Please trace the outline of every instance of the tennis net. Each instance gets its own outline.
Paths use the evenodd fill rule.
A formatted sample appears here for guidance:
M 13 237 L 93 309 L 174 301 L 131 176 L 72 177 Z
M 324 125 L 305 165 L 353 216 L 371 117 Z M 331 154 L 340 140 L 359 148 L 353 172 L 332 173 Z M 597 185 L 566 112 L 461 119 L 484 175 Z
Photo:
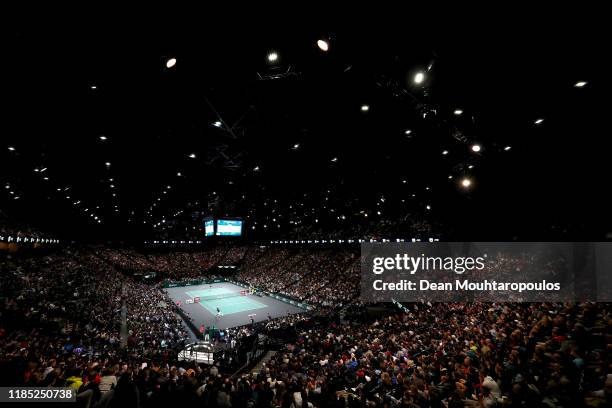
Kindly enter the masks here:
M 201 301 L 205 301 L 222 299 L 240 296 L 244 296 L 247 295 L 248 291 L 244 290 L 240 290 L 242 291 L 235 291 L 216 295 L 204 296 L 199 296 L 199 300 Z

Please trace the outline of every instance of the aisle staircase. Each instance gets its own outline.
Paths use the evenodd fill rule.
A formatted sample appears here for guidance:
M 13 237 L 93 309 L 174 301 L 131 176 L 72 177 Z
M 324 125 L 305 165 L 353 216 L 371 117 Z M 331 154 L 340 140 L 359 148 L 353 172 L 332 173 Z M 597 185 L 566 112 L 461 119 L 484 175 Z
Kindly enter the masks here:
M 262 369 L 264 365 L 265 364 L 270 361 L 277 352 L 275 351 L 268 351 L 258 363 L 251 371 L 252 374 L 258 374 Z

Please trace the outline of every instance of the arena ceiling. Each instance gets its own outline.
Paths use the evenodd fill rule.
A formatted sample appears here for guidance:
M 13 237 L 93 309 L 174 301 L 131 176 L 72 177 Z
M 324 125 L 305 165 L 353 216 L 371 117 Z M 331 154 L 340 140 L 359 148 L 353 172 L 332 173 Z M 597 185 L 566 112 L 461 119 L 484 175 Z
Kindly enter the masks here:
M 277 237 L 298 226 L 321 224 L 336 229 L 362 221 L 423 218 L 447 227 L 454 237 L 541 238 L 552 232 L 604 238 L 608 228 L 606 181 L 610 173 L 601 128 L 604 109 L 597 102 L 605 88 L 597 72 L 603 62 L 603 36 L 597 25 L 577 28 L 562 20 L 544 28 L 534 21 L 520 26 L 490 23 L 465 30 L 453 25 L 449 34 L 433 35 L 438 26 L 342 29 L 331 24 L 311 28 L 214 26 L 202 24 L 136 26 L 93 22 L 51 27 L 21 21 L 3 33 L 4 74 L 2 78 L 3 128 L 0 146 L 0 210 L 18 220 L 72 238 L 149 239 L 173 220 L 182 218 L 181 227 L 205 214 L 245 217 L 251 236 Z

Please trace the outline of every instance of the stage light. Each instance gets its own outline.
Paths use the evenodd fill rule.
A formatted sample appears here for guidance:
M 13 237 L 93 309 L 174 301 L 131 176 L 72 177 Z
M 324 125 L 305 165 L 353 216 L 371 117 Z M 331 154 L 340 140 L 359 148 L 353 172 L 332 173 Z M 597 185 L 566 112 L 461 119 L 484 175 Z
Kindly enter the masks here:
M 295 150 L 299 149 L 299 145 L 300 146 L 297 142 L 293 147 L 294 151 Z
M 335 157 L 331 159 L 331 162 L 337 162 L 338 161 L 337 157 Z
M 447 155 L 449 153 L 448 150 L 444 150 L 442 153 L 442 155 Z
M 412 130 L 405 130 L 405 135 L 410 135 L 412 132 Z
M 422 72 L 417 72 L 414 77 L 414 81 L 416 84 L 420 84 L 424 81 L 425 77 L 425 74 Z
M 329 45 L 327 41 L 321 39 L 317 41 L 317 45 L 322 51 L 327 52 L 329 49 Z
M 449 180 L 453 178 L 452 174 L 451 176 L 450 174 L 448 177 Z
M 110 162 L 106 162 L 105 165 L 106 167 L 110 167 L 111 165 L 111 163 Z
M 504 149 L 504 151 L 508 151 L 511 150 L 511 146 L 506 146 Z
M 213 124 L 213 126 L 217 127 L 221 127 L 222 126 L 222 122 L 220 121 L 215 121 Z
M 429 205 L 427 205 L 426 208 L 427 210 L 431 210 L 431 206 Z
M 468 168 L 469 169 L 473 169 L 474 166 L 473 165 L 469 165 Z
M 463 111 L 460 109 L 456 109 L 454 112 L 454 114 L 458 116 L 463 114 Z
M 481 150 L 481 146 L 479 144 L 475 144 L 471 146 L 471 150 L 474 152 L 480 152 Z
M 195 153 L 191 153 L 188 157 L 192 159 L 195 159 L 196 157 Z
M 278 59 L 278 54 L 275 52 L 270 52 L 267 57 L 268 61 L 271 62 L 276 62 Z
M 105 136 L 101 136 L 98 138 L 102 141 L 106 141 L 107 139 L 107 137 Z
M 465 178 L 461 180 L 461 186 L 465 188 L 469 188 L 471 186 L 472 182 L 469 178 Z
M 9 146 L 8 149 L 10 151 L 15 151 L 15 148 L 11 146 Z
M 260 170 L 259 166 L 255 166 L 253 170 L 257 172 L 258 171 Z
M 92 85 L 89 87 L 93 90 L 96 90 L 97 88 L 97 86 L 96 85 Z
M 537 124 L 541 124 L 542 123 L 544 119 L 540 119 L 542 118 L 535 120 L 534 124 L 535 122 L 536 126 Z
M 361 107 L 361 111 L 364 112 L 370 111 L 369 110 L 369 105 L 362 105 Z
M 181 172 L 177 172 L 176 176 L 177 174 L 177 177 L 181 177 L 182 176 Z
M 587 83 L 586 81 L 580 81 L 576 83 L 575 83 L 574 87 L 581 88 L 588 84 Z
M 166 61 L 166 66 L 167 68 L 171 68 L 175 66 L 177 61 L 176 58 L 171 58 Z

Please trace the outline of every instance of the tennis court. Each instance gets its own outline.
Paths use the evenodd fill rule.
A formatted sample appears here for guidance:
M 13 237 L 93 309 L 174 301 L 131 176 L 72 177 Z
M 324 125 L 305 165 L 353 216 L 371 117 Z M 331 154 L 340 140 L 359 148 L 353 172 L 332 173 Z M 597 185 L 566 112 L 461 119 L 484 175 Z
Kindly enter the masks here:
M 275 318 L 306 311 L 301 308 L 265 295 L 261 296 L 253 295 L 242 296 L 239 292 L 246 289 L 229 282 L 222 282 L 211 285 L 207 284 L 179 287 L 173 287 L 165 289 L 174 302 L 179 304 L 182 309 L 193 319 L 193 323 L 199 328 L 201 324 L 207 327 L 229 328 L 249 324 L 252 317 L 255 322 L 266 321 L 268 317 Z M 200 297 L 200 303 L 186 303 L 196 297 Z M 216 318 L 217 307 L 221 310 L 222 317 Z
M 215 315 L 218 307 L 223 315 L 227 315 L 259 309 L 266 308 L 268 306 L 255 300 L 252 295 L 243 296 L 227 287 L 212 287 L 214 288 L 189 291 L 185 293 L 192 298 L 197 297 L 201 298 L 199 305 Z M 218 299 L 211 299 L 218 296 Z

